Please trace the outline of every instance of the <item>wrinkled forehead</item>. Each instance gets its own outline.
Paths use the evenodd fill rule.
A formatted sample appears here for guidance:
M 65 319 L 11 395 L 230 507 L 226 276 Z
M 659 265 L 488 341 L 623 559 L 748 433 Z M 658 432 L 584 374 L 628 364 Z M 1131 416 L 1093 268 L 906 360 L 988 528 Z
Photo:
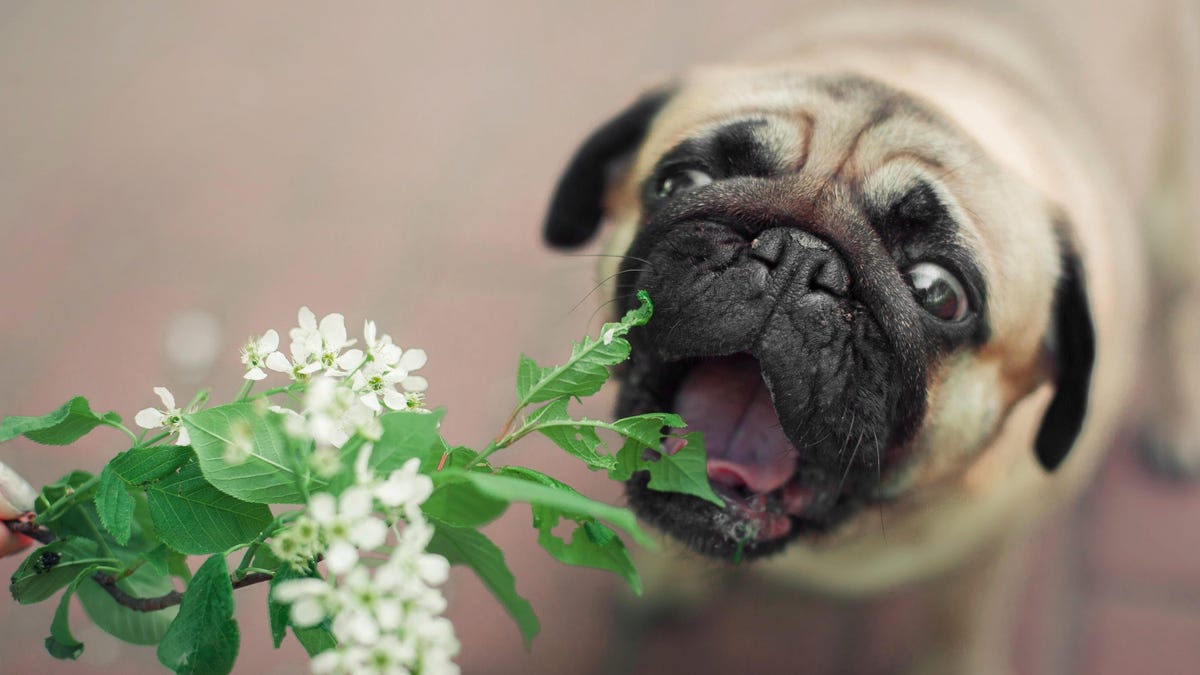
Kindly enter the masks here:
M 661 157 L 683 141 L 713 136 L 731 124 L 753 122 L 753 137 L 759 146 L 767 149 L 780 170 L 788 169 L 853 182 L 893 160 L 906 159 L 939 173 L 972 163 L 978 150 L 943 118 L 913 97 L 872 80 L 854 75 L 826 75 L 787 69 L 714 68 L 698 71 L 687 78 L 656 119 L 634 167 L 637 176 L 647 176 Z

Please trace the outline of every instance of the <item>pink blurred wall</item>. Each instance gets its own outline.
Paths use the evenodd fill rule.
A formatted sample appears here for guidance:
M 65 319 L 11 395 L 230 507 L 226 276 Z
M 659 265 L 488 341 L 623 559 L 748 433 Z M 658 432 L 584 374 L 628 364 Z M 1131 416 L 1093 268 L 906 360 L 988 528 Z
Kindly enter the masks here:
M 714 59 L 791 16 L 801 2 L 677 2 L 277 3 L 0 3 L 0 414 L 41 414 L 77 393 L 126 416 L 155 401 L 150 387 L 166 384 L 180 396 L 211 384 L 218 399 L 232 395 L 241 382 L 236 350 L 248 335 L 293 326 L 297 307 L 344 312 L 352 327 L 371 317 L 402 344 L 429 351 L 430 403 L 451 409 L 443 430 L 453 442 L 484 444 L 509 411 L 517 353 L 548 361 L 561 358 L 571 340 L 587 329 L 598 298 L 570 311 L 592 288 L 593 258 L 557 256 L 540 248 L 538 226 L 550 188 L 576 141 L 644 88 L 692 62 Z M 489 531 L 509 556 L 519 585 L 542 618 L 543 630 L 530 655 L 522 652 L 517 630 L 471 575 L 455 574 L 448 591 L 468 673 L 588 672 L 606 653 L 614 597 L 627 593 L 605 574 L 559 567 L 536 549 L 527 509 L 517 507 Z M 152 650 L 121 645 L 88 627 L 76 607 L 76 633 L 88 646 L 78 664 L 55 663 L 42 651 L 54 604 L 18 608 L 6 594 L 0 601 L 0 673 L 127 673 L 159 670 Z M 1 448 L 3 460 L 41 485 L 73 466 L 96 470 L 122 446 L 118 434 L 101 430 L 70 450 L 15 442 Z M 243 638 L 238 673 L 292 673 L 305 661 L 293 641 L 278 654 L 269 649 L 262 588 L 238 593 Z M 536 439 L 511 456 L 564 476 L 594 496 L 620 501 L 619 488 L 560 459 Z M 1078 15 L 1068 40 L 1102 42 L 1116 26 L 1101 16 Z M 171 355 L 173 349 L 213 354 L 190 364 Z M 717 628 L 684 628 L 679 649 L 695 649 L 685 637 Z M 609 394 L 588 407 L 592 415 L 608 414 Z M 0 560 L 0 575 L 9 576 L 19 560 Z

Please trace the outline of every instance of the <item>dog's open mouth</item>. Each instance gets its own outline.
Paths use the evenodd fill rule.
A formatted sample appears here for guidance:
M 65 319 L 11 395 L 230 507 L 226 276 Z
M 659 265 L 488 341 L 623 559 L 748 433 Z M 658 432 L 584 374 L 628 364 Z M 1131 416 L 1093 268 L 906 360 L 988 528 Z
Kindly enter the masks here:
M 800 516 L 811 502 L 811 491 L 799 484 L 796 475 L 799 452 L 785 435 L 757 361 L 748 354 L 699 361 L 684 377 L 675 395 L 674 409 L 689 425 L 689 430 L 703 432 L 708 456 L 707 473 L 714 490 L 759 542 L 777 539 L 792 533 L 792 516 Z
M 774 553 L 795 537 L 826 532 L 841 504 L 832 491 L 820 488 L 821 482 L 803 460 L 802 452 L 787 437 L 757 360 L 745 353 L 722 357 L 690 360 L 679 368 L 667 392 L 670 408 L 687 422 L 689 431 L 703 432 L 707 455 L 707 474 L 713 490 L 727 505 L 721 510 L 692 498 L 662 493 L 650 495 L 643 489 L 630 491 L 631 503 L 651 508 L 639 509 L 644 517 L 679 534 L 700 550 L 723 557 L 732 552 L 756 555 Z M 684 524 L 705 517 L 700 514 L 709 513 L 708 527 L 715 538 L 699 538 L 700 533 Z M 685 441 L 677 436 L 666 439 L 662 451 L 673 454 Z M 668 507 L 681 499 L 688 500 Z

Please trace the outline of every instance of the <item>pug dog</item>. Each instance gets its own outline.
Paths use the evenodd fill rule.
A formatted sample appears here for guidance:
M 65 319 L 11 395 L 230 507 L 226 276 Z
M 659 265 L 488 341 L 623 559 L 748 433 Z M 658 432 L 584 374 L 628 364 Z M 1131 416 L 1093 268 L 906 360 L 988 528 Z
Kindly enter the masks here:
M 1180 251 L 1196 251 L 1196 223 L 1177 213 L 1150 228 L 1136 217 L 1162 176 L 1151 175 L 1132 188 L 1114 152 L 1091 131 L 1097 128 L 1054 74 L 1020 35 L 978 14 L 941 7 L 892 6 L 836 12 L 761 43 L 752 55 L 721 65 L 696 68 L 652 91 L 596 130 L 573 155 L 552 197 L 543 235 L 550 246 L 572 248 L 607 230 L 601 278 L 611 278 L 616 313 L 632 307 L 636 290 L 647 290 L 656 308 L 651 324 L 631 335 L 632 355 L 621 376 L 617 415 L 670 410 L 704 433 L 709 481 L 726 506 L 652 489 L 637 475 L 627 485 L 628 502 L 638 515 L 690 551 L 823 591 L 860 596 L 929 580 L 961 610 L 943 643 L 963 644 L 995 618 L 999 579 L 1012 576 L 1007 556 L 1050 511 L 1079 494 L 1130 408 L 1141 374 L 1163 373 L 1152 407 L 1158 461 L 1181 472 L 1197 465 L 1199 385 L 1187 336 L 1197 336 L 1197 274 Z M 975 658 L 981 647 L 956 647 L 963 658 L 929 660 L 935 671 L 970 672 L 1003 659 L 993 638 L 991 657 Z M 687 557 L 667 553 L 658 582 L 688 584 Z M 1173 338 L 1147 335 L 1152 298 Z

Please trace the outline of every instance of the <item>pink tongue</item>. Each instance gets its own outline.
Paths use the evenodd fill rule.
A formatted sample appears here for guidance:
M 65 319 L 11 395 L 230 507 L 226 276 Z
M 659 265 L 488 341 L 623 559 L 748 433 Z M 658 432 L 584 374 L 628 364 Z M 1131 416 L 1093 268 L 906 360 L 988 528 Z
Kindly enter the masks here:
M 755 493 L 764 494 L 782 487 L 790 480 L 794 472 L 798 454 L 784 433 L 761 375 L 758 361 L 747 355 L 738 355 L 703 362 L 690 372 L 682 384 L 676 400 L 676 410 L 688 425 L 688 429 L 703 431 L 708 455 L 708 476 L 713 482 L 735 487 L 744 487 Z

